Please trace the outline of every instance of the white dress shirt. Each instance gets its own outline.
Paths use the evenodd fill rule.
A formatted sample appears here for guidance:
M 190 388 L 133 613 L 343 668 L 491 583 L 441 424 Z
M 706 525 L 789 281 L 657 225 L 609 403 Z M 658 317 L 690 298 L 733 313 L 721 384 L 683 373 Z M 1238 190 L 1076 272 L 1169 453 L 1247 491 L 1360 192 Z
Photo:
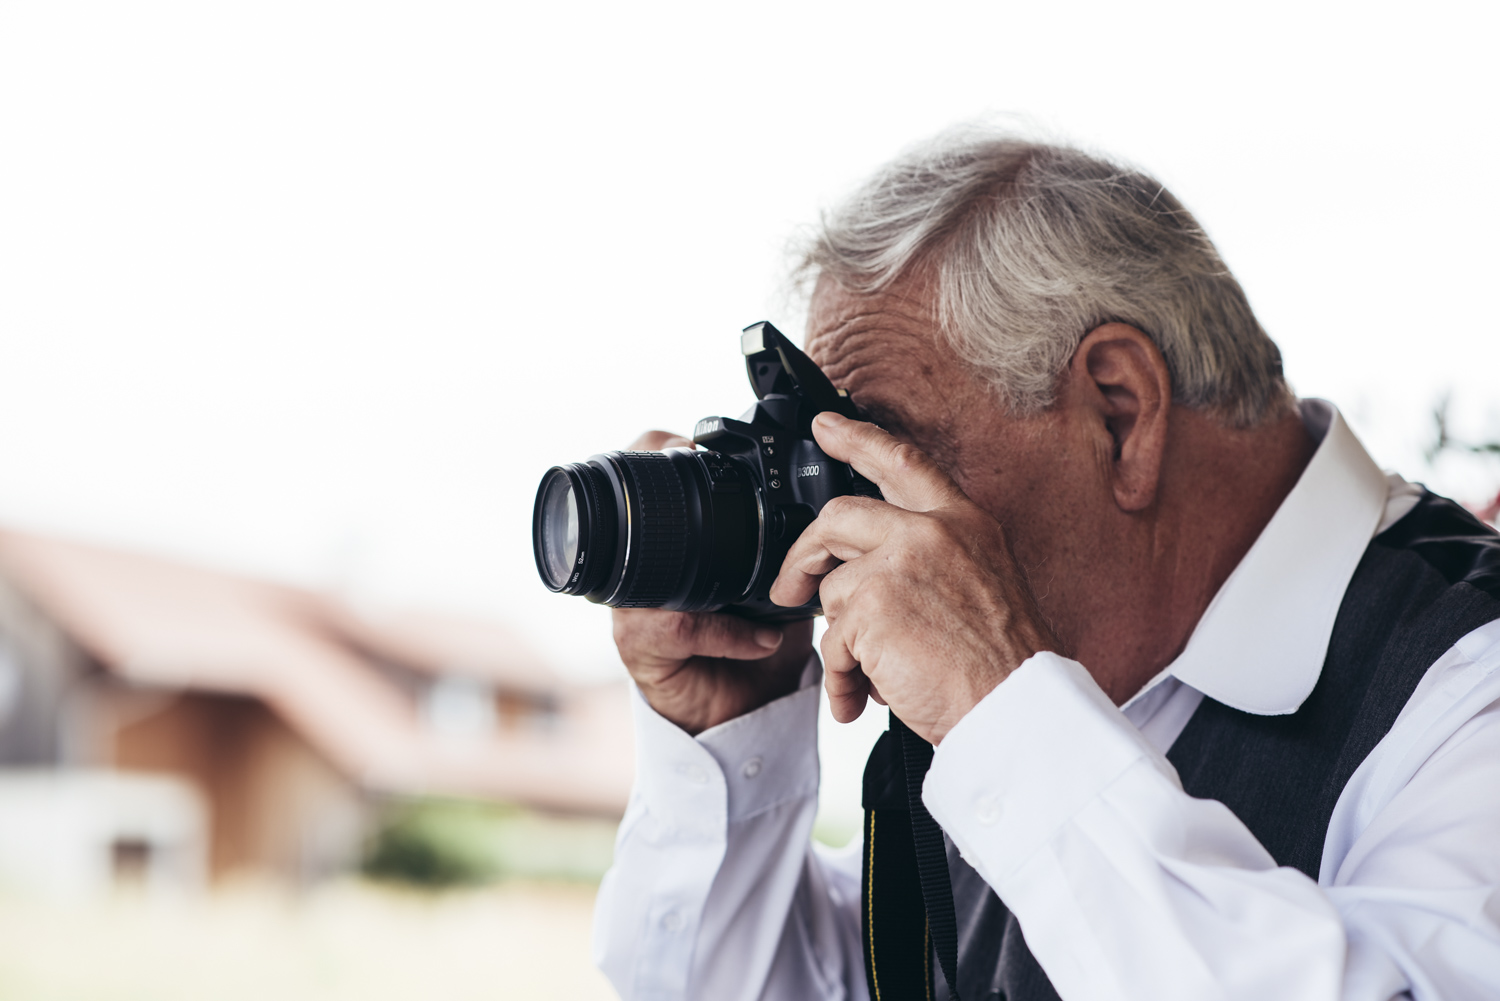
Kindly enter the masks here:
M 1186 796 L 1165 754 L 1205 695 L 1248 713 L 1294 713 L 1317 682 L 1342 595 L 1370 539 L 1413 509 L 1419 489 L 1381 473 L 1332 407 L 1309 400 L 1302 413 L 1320 445 L 1300 480 L 1207 609 L 1180 657 L 1122 708 L 1114 705 L 1080 664 L 1048 652 L 1031 657 L 958 723 L 937 748 L 922 799 L 960 851 L 1018 918 L 1029 946 L 1064 1001 L 1211 999 L 1301 1001 L 1500 998 L 1500 620 L 1473 631 L 1432 664 L 1392 728 L 1348 781 L 1332 814 L 1317 882 L 1276 862 L 1223 804 Z M 692 738 L 636 697 L 637 780 L 595 914 L 595 960 L 626 1000 L 868 999 L 860 942 L 860 846 L 830 852 L 809 842 L 819 785 L 816 737 L 819 668 L 812 662 L 800 691 Z

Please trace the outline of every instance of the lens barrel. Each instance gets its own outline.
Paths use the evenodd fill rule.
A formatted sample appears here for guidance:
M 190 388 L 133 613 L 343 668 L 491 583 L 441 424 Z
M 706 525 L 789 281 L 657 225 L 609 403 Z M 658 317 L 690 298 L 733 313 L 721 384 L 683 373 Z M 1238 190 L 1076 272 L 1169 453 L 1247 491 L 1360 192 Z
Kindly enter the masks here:
M 709 451 L 674 449 L 663 452 L 609 452 L 583 462 L 554 467 L 543 477 L 534 507 L 533 542 L 538 571 L 547 588 L 616 607 L 656 607 L 692 611 L 717 608 L 743 599 L 750 587 L 765 544 L 763 507 L 749 469 L 739 459 Z

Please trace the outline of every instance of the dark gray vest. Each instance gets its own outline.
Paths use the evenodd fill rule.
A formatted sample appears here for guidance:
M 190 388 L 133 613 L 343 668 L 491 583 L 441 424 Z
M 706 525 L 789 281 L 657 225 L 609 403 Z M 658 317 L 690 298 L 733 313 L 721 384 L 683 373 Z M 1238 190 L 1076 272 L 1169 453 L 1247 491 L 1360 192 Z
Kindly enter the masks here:
M 1301 708 L 1291 715 L 1257 717 L 1205 698 L 1168 754 L 1190 796 L 1219 800 L 1229 807 L 1281 865 L 1296 867 L 1316 880 L 1332 808 L 1353 772 L 1389 730 L 1427 669 L 1467 632 L 1500 617 L 1500 536 L 1453 502 L 1428 493 L 1411 513 L 1370 543 L 1344 595 L 1319 681 Z M 1018 923 L 985 881 L 950 848 L 949 862 L 958 928 L 958 980 L 963 1000 L 1057 1001 L 1058 996 L 1028 949 Z M 948 995 L 938 970 L 936 999 Z

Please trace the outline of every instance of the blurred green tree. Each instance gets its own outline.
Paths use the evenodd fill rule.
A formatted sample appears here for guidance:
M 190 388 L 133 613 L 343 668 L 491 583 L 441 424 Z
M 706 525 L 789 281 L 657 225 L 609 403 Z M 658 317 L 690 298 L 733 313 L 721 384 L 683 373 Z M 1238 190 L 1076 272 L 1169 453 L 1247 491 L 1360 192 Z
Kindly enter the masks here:
M 495 837 L 498 824 L 517 810 L 500 806 L 456 800 L 428 799 L 402 802 L 392 807 L 370 842 L 361 871 L 372 879 L 437 888 L 482 884 L 493 881 L 504 873 Z

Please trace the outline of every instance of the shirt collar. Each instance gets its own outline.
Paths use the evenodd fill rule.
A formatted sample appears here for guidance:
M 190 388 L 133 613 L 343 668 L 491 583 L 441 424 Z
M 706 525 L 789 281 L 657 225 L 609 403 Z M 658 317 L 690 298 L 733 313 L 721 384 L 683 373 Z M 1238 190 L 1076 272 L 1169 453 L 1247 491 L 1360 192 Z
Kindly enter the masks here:
M 1324 400 L 1306 400 L 1300 404 L 1303 422 L 1319 444 L 1310 462 L 1259 537 L 1213 599 L 1178 658 L 1163 672 L 1235 709 L 1259 715 L 1280 715 L 1295 712 L 1313 689 L 1321 672 L 1333 627 L 1346 588 L 1383 516 L 1389 483 L 1336 409 Z

